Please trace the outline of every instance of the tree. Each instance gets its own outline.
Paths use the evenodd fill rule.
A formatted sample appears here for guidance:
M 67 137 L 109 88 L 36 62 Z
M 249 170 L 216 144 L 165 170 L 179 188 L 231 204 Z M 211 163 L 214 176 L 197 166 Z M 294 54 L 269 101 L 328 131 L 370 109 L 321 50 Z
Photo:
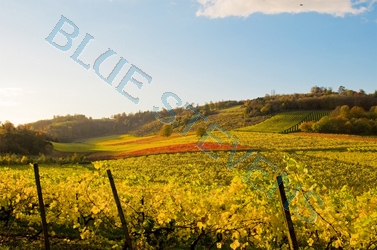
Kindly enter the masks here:
M 171 125 L 167 124 L 164 124 L 161 129 L 159 134 L 162 136 L 167 137 L 168 137 L 173 133 L 173 129 Z
M 375 134 L 377 134 L 377 120 L 375 120 L 374 125 L 372 129 L 372 132 Z
M 3 128 L 6 132 L 7 133 L 12 133 L 15 129 L 15 127 L 11 122 L 7 121 L 3 124 Z
M 338 93 L 339 95 L 343 95 L 346 91 L 346 88 L 344 86 L 340 86 L 338 89 Z
M 370 117 L 370 118 L 375 119 L 377 119 L 377 106 L 372 106 L 370 109 L 369 113 Z
M 351 132 L 354 134 L 365 135 L 367 135 L 371 133 L 374 125 L 373 122 L 370 121 L 364 118 L 360 118 L 355 121 L 354 121 Z
M 204 115 L 206 116 L 210 114 L 210 107 L 208 103 L 205 103 L 204 108 Z
M 304 132 L 313 132 L 312 127 L 314 123 L 314 121 L 308 121 L 310 122 L 305 122 L 300 124 L 299 127 L 300 130 Z
M 345 95 L 350 96 L 354 96 L 354 92 L 355 94 L 356 92 L 352 90 L 346 90 L 345 93 Z
M 262 107 L 260 111 L 264 114 L 266 114 L 270 113 L 271 109 L 271 107 L 269 103 L 268 103 Z
M 338 106 L 334 109 L 336 110 L 331 111 L 330 115 L 328 116 L 331 117 L 336 117 L 340 115 L 340 108 L 342 107 Z
M 352 126 L 348 119 L 342 116 L 339 116 L 335 118 L 330 118 L 329 123 L 330 121 L 329 125 L 330 131 L 328 132 L 335 133 L 346 133 L 346 134 L 350 133 L 350 130 Z
M 346 118 L 348 118 L 350 115 L 350 109 L 348 105 L 343 105 L 342 107 L 341 105 L 340 111 L 340 115 L 341 115 Z
M 196 131 L 196 135 L 199 137 L 201 137 L 206 133 L 206 129 L 203 127 L 198 127 Z
M 313 86 L 310 91 L 312 94 L 321 93 L 322 92 L 321 88 L 317 86 Z
M 211 100 L 209 106 L 210 106 L 210 110 L 215 110 L 215 105 Z
M 351 117 L 356 118 L 361 118 L 366 116 L 366 112 L 365 111 L 362 107 L 356 106 L 354 106 L 350 111 L 350 113 Z
M 324 116 L 317 122 L 312 125 L 312 130 L 315 132 L 325 133 L 329 131 L 329 119 L 331 119 L 327 116 Z
M 329 89 L 328 88 L 325 92 L 325 95 L 328 95 L 333 94 L 333 90 L 330 86 Z

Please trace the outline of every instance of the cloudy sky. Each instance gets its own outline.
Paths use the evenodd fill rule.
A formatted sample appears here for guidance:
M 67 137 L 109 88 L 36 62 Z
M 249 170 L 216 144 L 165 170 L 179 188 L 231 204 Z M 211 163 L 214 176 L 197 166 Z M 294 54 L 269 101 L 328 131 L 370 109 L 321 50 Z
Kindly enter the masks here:
M 181 99 L 182 103 L 203 103 L 211 101 L 252 99 L 274 91 L 278 94 L 308 92 L 312 86 L 333 87 L 335 91 L 341 85 L 354 90 L 364 89 L 368 94 L 377 89 L 377 1 L 371 0 L 196 0 L 56 0 L 27 1 L 0 0 L 0 121 L 11 120 L 15 125 L 50 118 L 54 115 L 83 114 L 96 118 L 109 117 L 114 114 L 152 110 L 154 106 L 162 108 L 161 96 L 166 92 L 172 92 Z M 169 103 L 175 108 L 175 99 L 169 99 Z M 141 88 L 136 82 L 133 78 L 142 83 Z M 150 84 L 146 76 L 151 76 Z M 114 70 L 119 61 L 119 68 Z

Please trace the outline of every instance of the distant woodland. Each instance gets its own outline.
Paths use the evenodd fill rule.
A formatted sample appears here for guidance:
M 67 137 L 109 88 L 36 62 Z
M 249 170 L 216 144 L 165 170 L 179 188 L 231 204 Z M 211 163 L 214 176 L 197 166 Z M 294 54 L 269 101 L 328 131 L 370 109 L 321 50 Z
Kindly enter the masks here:
M 263 97 L 245 101 L 244 105 L 246 108 L 245 112 L 249 115 L 256 116 L 263 114 L 294 110 L 333 110 L 339 106 L 347 105 L 351 108 L 355 106 L 359 106 L 368 111 L 373 106 L 377 106 L 377 89 L 374 93 L 366 94 L 364 90 L 360 89 L 359 91 L 348 90 L 341 85 L 336 93 L 331 88 L 319 87 L 315 86 L 311 88 L 310 93 L 302 94 L 270 95 Z
M 152 111 L 147 111 L 143 112 L 139 111 L 138 113 L 125 113 L 113 115 L 111 118 L 93 119 L 80 114 L 61 116 L 54 116 L 54 118 L 50 120 L 43 120 L 25 125 L 31 130 L 36 131 L 46 134 L 46 139 L 56 142 L 69 142 L 76 141 L 81 139 L 114 134 L 122 134 L 127 133 L 139 136 L 158 134 L 163 124 L 156 119 Z M 216 110 L 232 107 L 236 105 L 242 105 L 244 101 L 223 101 L 225 102 L 211 103 L 211 109 L 208 103 L 208 110 L 204 107 L 196 106 L 197 109 L 202 111 L 203 114 L 208 115 L 216 113 Z M 182 108 L 174 109 L 176 116 L 173 126 L 175 128 L 186 126 L 193 114 L 193 111 Z M 157 113 L 160 117 L 165 118 L 169 117 L 169 112 L 165 109 Z
M 34 131 L 29 129 L 23 125 L 16 127 L 11 123 L 7 121 L 4 124 L 0 122 L 0 153 L 12 153 L 24 155 L 37 155 L 41 153 L 50 153 L 53 147 L 50 142 L 46 141 L 46 137 L 44 133 L 40 131 Z

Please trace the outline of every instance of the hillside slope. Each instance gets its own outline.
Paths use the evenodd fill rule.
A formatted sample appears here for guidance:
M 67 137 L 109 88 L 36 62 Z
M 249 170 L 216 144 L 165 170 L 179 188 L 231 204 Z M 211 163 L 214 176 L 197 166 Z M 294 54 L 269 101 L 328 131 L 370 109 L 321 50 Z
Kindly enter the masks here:
M 363 91 L 344 90 L 338 93 L 326 88 L 319 88 L 315 86 L 312 88 L 310 93 L 302 94 L 298 94 L 268 95 L 250 100 L 209 102 L 202 106 L 191 104 L 195 108 L 187 109 L 182 107 L 176 108 L 171 111 L 164 109 L 158 112 L 158 116 L 165 119 L 170 117 L 170 112 L 174 111 L 175 115 L 175 119 L 172 125 L 174 132 L 182 131 L 187 125 L 193 117 L 194 112 L 199 112 L 209 119 L 206 123 L 201 118 L 196 121 L 191 131 L 199 127 L 207 127 L 210 122 L 214 122 L 227 130 L 239 129 L 246 126 L 250 126 L 259 123 L 275 114 L 282 112 L 295 111 L 293 110 L 305 112 L 314 110 L 321 111 L 332 110 L 341 105 L 348 105 L 350 109 L 355 106 L 359 106 L 368 111 L 373 106 L 377 106 L 377 90 L 375 93 L 367 94 Z M 46 134 L 48 140 L 58 142 L 71 142 L 88 138 L 118 134 L 129 134 L 140 136 L 157 135 L 163 124 L 156 119 L 156 114 L 151 111 L 140 112 L 134 113 L 124 113 L 111 116 L 111 118 L 93 119 L 84 115 L 78 115 L 56 116 L 52 119 L 39 121 L 26 125 L 32 130 Z M 289 125 L 295 126 L 295 122 L 299 122 L 301 116 L 297 116 L 297 120 L 287 121 L 285 125 L 282 124 L 275 128 L 273 125 L 258 125 L 262 127 L 253 127 L 251 131 L 260 131 L 281 132 L 289 128 Z M 292 128 L 291 132 L 298 129 Z
M 270 132 L 279 133 L 294 132 L 298 131 L 298 127 L 302 122 L 313 121 L 318 121 L 321 117 L 329 115 L 330 111 L 292 111 L 290 112 L 283 112 L 276 115 L 262 122 L 252 126 L 248 126 L 243 128 L 237 129 L 237 131 L 250 132 Z

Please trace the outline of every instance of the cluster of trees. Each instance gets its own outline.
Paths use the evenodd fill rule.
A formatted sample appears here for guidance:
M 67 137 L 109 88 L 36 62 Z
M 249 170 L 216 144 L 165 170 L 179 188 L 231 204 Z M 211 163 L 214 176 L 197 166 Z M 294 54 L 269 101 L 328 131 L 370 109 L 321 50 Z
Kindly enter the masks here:
M 155 120 L 152 112 L 150 111 L 143 112 L 139 111 L 138 113 L 131 113 L 127 115 L 125 113 L 113 115 L 111 118 L 93 119 L 80 114 L 61 116 L 54 116 L 54 118 L 49 120 L 43 120 L 28 124 L 31 129 L 37 131 L 41 131 L 46 134 L 47 140 L 58 142 L 70 142 L 82 139 L 118 133 L 130 133 L 138 128 Z
M 95 120 L 90 117 L 88 118 L 84 115 L 74 114 L 76 115 L 56 116 L 50 120 L 41 120 L 34 123 L 26 124 L 30 129 L 35 131 L 39 131 L 46 134 L 46 138 L 50 141 L 61 142 L 71 142 L 83 138 L 87 138 L 109 134 L 109 132 L 113 132 L 114 126 L 114 120 L 107 118 L 99 119 Z
M 38 131 L 34 131 L 30 130 L 27 126 L 22 125 L 15 127 L 11 122 L 7 121 L 4 123 L 0 123 L 0 153 L 6 153 L 28 155 L 37 155 L 41 153 L 50 153 L 53 148 L 52 144 L 46 140 L 45 134 Z
M 347 105 L 351 107 L 356 106 L 360 106 L 367 110 L 372 106 L 377 106 L 377 90 L 373 93 L 367 94 L 361 89 L 358 91 L 348 90 L 342 86 L 339 87 L 338 92 L 334 92 L 331 88 L 329 88 L 315 86 L 311 88 L 310 93 L 304 94 L 272 95 L 269 95 L 251 100 L 244 101 L 245 110 L 245 114 L 249 116 L 256 116 L 269 114 L 277 112 L 293 110 L 333 110 L 338 106 Z
M 344 106 L 339 106 L 334 110 L 329 115 L 322 118 L 317 122 L 310 122 L 302 123 L 299 127 L 302 131 L 307 132 L 332 133 L 348 134 L 365 135 L 377 135 L 377 106 L 372 106 L 369 111 L 365 111 L 363 107 L 358 106 L 354 106 L 351 108 L 347 105 L 342 105 Z
M 173 133 L 173 129 L 172 125 L 168 124 L 164 124 L 161 129 L 159 133 L 160 136 L 168 137 Z M 206 132 L 206 128 L 202 126 L 198 126 L 196 130 L 196 136 L 198 137 L 202 137 Z

